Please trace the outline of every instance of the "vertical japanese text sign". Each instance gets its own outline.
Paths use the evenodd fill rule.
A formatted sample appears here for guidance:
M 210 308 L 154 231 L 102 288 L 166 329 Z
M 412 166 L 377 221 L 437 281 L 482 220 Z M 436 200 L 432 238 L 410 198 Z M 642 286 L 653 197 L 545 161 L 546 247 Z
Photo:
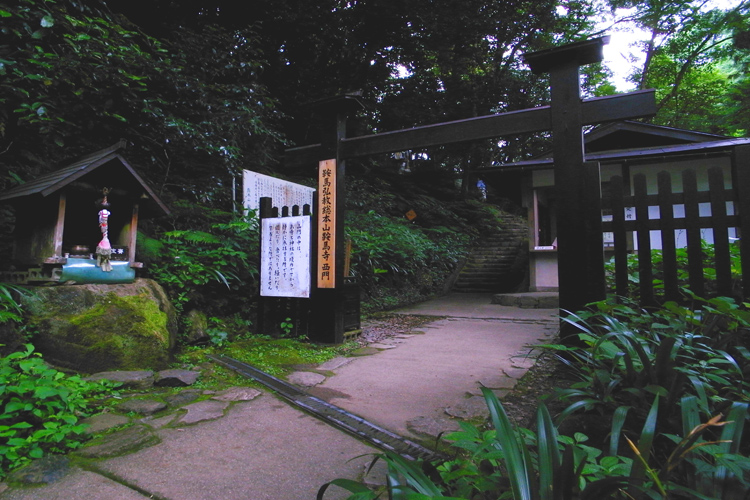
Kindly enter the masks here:
M 336 288 L 335 276 L 336 272 L 336 252 L 335 248 L 336 234 L 336 159 L 322 160 L 319 164 L 318 205 L 317 209 L 318 225 L 317 257 L 318 255 L 317 284 L 318 288 Z
M 310 293 L 310 216 L 297 216 L 295 217 L 269 218 L 262 218 L 261 274 L 260 295 L 271 297 L 285 297 L 308 298 Z

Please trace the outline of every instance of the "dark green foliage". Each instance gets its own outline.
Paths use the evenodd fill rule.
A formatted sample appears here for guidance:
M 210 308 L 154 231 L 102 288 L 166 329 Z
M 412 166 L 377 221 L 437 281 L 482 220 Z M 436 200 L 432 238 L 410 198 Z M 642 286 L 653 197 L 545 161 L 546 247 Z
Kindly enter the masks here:
M 716 294 L 716 278 L 714 245 L 701 240 L 704 284 L 706 295 L 710 296 Z M 628 298 L 637 299 L 640 293 L 639 284 L 639 257 L 637 253 L 630 253 L 627 260 L 628 278 Z M 740 240 L 729 243 L 731 272 L 733 283 L 733 291 L 739 289 L 741 283 L 742 271 L 740 256 Z M 691 292 L 687 291 L 689 283 L 687 248 L 677 248 L 676 253 L 678 286 L 684 290 L 688 297 Z M 663 294 L 663 255 L 661 250 L 651 250 L 651 257 L 653 269 L 655 295 L 658 297 Z M 607 285 L 609 290 L 614 292 L 615 286 L 615 269 L 614 258 L 609 260 L 605 266 Z
M 169 193 L 193 200 L 209 197 L 216 202 L 230 199 L 225 187 L 246 161 L 246 155 L 253 155 L 256 166 L 264 165 L 267 146 L 278 139 L 272 129 L 273 103 L 257 80 L 259 56 L 255 49 L 254 36 L 250 28 L 229 32 L 206 25 L 197 31 L 182 30 L 178 46 L 148 36 L 122 16 L 112 12 L 104 3 L 93 0 L 80 2 L 23 0 L 13 5 L 0 4 L 2 43 L 0 50 L 0 150 L 3 156 L 2 182 L 10 182 L 9 169 L 18 179 L 26 181 L 41 173 L 47 173 L 56 163 L 101 149 L 124 137 L 132 146 L 125 156 L 136 166 L 147 170 L 145 178 L 158 187 L 161 195 L 169 201 Z
M 30 344 L 24 350 L 0 358 L 0 477 L 35 458 L 40 458 L 48 453 L 65 453 L 80 446 L 85 439 L 82 434 L 86 427 L 79 422 L 80 417 L 87 414 L 89 406 L 88 399 L 108 389 L 105 385 L 83 381 L 79 376 L 68 376 L 46 365 Z
M 748 404 L 734 404 L 725 420 L 718 416 L 702 423 L 694 405 L 684 400 L 682 413 L 684 433 L 670 436 L 666 454 L 661 454 L 654 444 L 658 436 L 659 400 L 658 395 L 648 407 L 646 420 L 627 443 L 631 446 L 620 455 L 604 453 L 596 444 L 587 444 L 588 438 L 580 433 L 570 436 L 559 435 L 545 406 L 538 407 L 536 432 L 518 427 L 510 421 L 503 406 L 489 389 L 482 388 L 490 414 L 491 429 L 484 429 L 462 422 L 460 431 L 446 436 L 456 454 L 456 458 L 437 464 L 408 461 L 390 452 L 377 456 L 373 462 L 383 458 L 387 465 L 387 495 L 391 500 L 428 499 L 487 499 L 506 498 L 530 500 L 577 500 L 668 498 L 709 498 L 742 499 L 750 486 L 746 478 L 750 469 L 750 459 L 740 453 Z M 382 497 L 382 492 L 372 490 L 360 483 L 346 479 L 337 479 L 320 487 L 317 498 L 321 500 L 331 484 L 353 493 L 349 500 L 371 500 Z
M 565 361 L 580 380 L 569 389 L 559 389 L 558 396 L 571 403 L 560 418 L 582 410 L 612 415 L 618 407 L 627 406 L 643 421 L 646 404 L 655 394 L 663 397 L 662 416 L 665 424 L 676 430 L 679 426 L 678 398 L 689 393 L 698 397 L 702 414 L 713 416 L 735 401 L 747 401 L 748 386 L 744 376 L 750 369 L 750 352 L 746 347 L 750 341 L 750 313 L 724 297 L 705 301 L 697 299 L 694 307 L 685 307 L 671 302 L 654 311 L 642 310 L 631 304 L 604 302 L 596 303 L 593 310 L 568 316 L 564 320 L 577 328 L 584 347 L 547 346 L 562 353 L 561 359 Z
M 253 213 L 244 216 L 203 207 L 199 205 L 179 204 L 173 218 L 176 229 L 162 233 L 158 239 L 142 238 L 142 248 L 148 262 L 150 275 L 166 288 L 176 306 L 182 312 L 197 308 L 210 316 L 227 317 L 240 310 L 247 316 L 250 301 L 257 292 L 256 285 L 258 258 L 258 220 Z
M 425 228 L 409 222 L 405 219 L 382 216 L 373 211 L 359 214 L 349 213 L 347 221 L 347 236 L 351 239 L 352 247 L 351 257 L 352 275 L 357 278 L 360 285 L 367 295 L 366 308 L 371 310 L 388 309 L 402 303 L 413 302 L 440 291 L 443 284 L 467 250 L 469 238 L 456 231 L 445 227 Z
M 27 295 L 31 295 L 30 291 L 23 287 L 18 286 L 5 283 L 0 283 L 0 324 L 10 322 L 15 322 L 17 323 L 22 321 L 22 307 L 18 300 L 18 295 L 22 294 Z
M 413 274 L 425 267 L 437 270 L 450 270 L 465 252 L 467 238 L 446 228 L 424 229 L 403 220 L 389 218 L 379 215 L 374 210 L 363 214 L 351 215 L 348 220 L 347 236 L 352 240 L 352 261 L 355 276 L 368 280 L 370 276 L 389 273 L 400 274 Z

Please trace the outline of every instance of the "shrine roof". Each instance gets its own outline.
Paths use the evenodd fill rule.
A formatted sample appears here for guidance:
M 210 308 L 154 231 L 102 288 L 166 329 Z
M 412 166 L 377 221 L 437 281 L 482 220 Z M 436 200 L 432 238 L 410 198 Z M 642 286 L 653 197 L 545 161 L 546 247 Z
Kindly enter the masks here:
M 686 155 L 729 151 L 736 146 L 750 144 L 750 138 L 738 138 L 630 121 L 620 121 L 594 128 L 584 136 L 585 154 L 585 161 L 613 162 L 640 159 L 653 159 L 663 156 Z M 476 170 L 483 173 L 532 168 L 552 168 L 553 163 L 551 150 L 530 159 Z
M 657 161 L 663 156 L 665 161 L 670 157 L 729 152 L 735 147 L 743 145 L 750 145 L 750 138 L 724 138 L 726 139 L 705 142 L 660 146 L 588 153 L 585 154 L 585 161 L 596 161 L 613 163 L 639 159 Z M 554 160 L 550 157 L 541 157 L 497 166 L 476 169 L 474 172 L 478 174 L 491 173 L 501 173 L 505 171 L 524 169 L 552 169 Z
M 0 201 L 16 201 L 23 198 L 34 196 L 46 197 L 78 181 L 87 181 L 96 185 L 111 187 L 114 183 L 120 188 L 134 192 L 139 191 L 143 193 L 139 202 L 146 208 L 145 216 L 171 213 L 167 207 L 133 168 L 118 152 L 125 147 L 126 141 L 122 140 L 113 145 L 85 156 L 65 167 L 0 193 Z

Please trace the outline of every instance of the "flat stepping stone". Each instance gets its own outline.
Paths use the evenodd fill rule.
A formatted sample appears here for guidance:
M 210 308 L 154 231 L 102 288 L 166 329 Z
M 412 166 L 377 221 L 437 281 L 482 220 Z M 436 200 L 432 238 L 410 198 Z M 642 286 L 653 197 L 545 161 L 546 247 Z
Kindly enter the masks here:
M 352 357 L 353 356 L 364 356 L 376 354 L 381 351 L 379 349 L 370 347 L 366 347 L 362 347 L 355 350 L 351 352 Z
M 201 391 L 192 389 L 194 390 L 184 390 L 168 396 L 164 398 L 165 402 L 171 407 L 179 407 L 193 402 L 201 396 Z
M 369 344 L 368 347 L 373 348 L 380 350 L 384 350 L 396 348 L 397 346 L 392 344 L 374 343 L 373 344 Z
M 506 376 L 496 379 L 493 378 L 492 382 L 484 381 L 479 381 L 478 386 L 468 392 L 473 395 L 482 395 L 481 388 L 484 387 L 488 388 L 493 391 L 497 389 L 510 389 L 514 388 L 518 381 L 518 378 L 512 377 L 506 375 Z M 525 371 L 520 374 L 523 375 Z M 505 373 L 508 370 L 504 370 Z M 516 371 L 520 373 L 520 370 Z
M 509 387 L 497 388 L 491 388 L 491 391 L 500 399 L 504 398 L 508 394 L 509 394 L 516 383 L 516 381 L 513 381 L 513 385 Z M 478 389 L 473 389 L 467 392 L 468 395 L 473 396 L 484 398 L 481 389 L 477 388 Z
M 477 396 L 469 398 L 455 405 L 445 408 L 445 413 L 452 417 L 467 420 L 485 418 L 489 415 L 489 411 L 485 399 Z
M 169 425 L 177 418 L 177 414 L 168 414 L 168 415 L 156 418 L 152 417 L 148 417 L 144 418 L 139 421 L 140 422 L 147 425 L 153 429 L 160 429 Z
M 288 376 L 287 381 L 295 385 L 303 387 L 312 387 L 317 385 L 323 382 L 327 378 L 323 375 L 318 373 L 301 371 L 299 372 L 293 372 Z
M 559 305 L 558 293 L 554 292 L 535 292 L 531 293 L 505 294 L 497 294 L 493 296 L 491 303 L 506 306 L 516 307 L 530 309 L 557 309 Z
M 345 365 L 350 363 L 354 359 L 345 357 L 338 357 L 327 361 L 324 363 L 318 366 L 318 370 L 332 371 L 337 369 Z
M 102 413 L 83 419 L 81 423 L 90 425 L 85 432 L 88 434 L 92 434 L 101 432 L 124 425 L 130 422 L 129 418 L 125 416 L 112 413 Z
M 451 433 L 460 430 L 459 424 L 455 421 L 445 418 L 421 416 L 411 420 L 406 423 L 407 429 L 417 435 L 426 436 L 433 438 L 437 438 L 439 435 Z
M 7 482 L 28 485 L 40 485 L 53 483 L 65 477 L 70 470 L 70 461 L 66 456 L 60 455 L 48 455 L 40 459 L 34 461 L 18 470 L 11 473 L 7 478 Z
M 262 394 L 260 390 L 248 387 L 234 387 L 217 393 L 210 398 L 214 400 L 226 402 L 249 401 L 256 398 Z
M 161 387 L 182 387 L 189 386 L 195 383 L 200 375 L 200 372 L 195 370 L 172 369 L 159 371 L 155 376 L 154 385 Z
M 119 412 L 127 413 L 131 412 L 146 416 L 152 415 L 167 408 L 167 404 L 161 401 L 149 399 L 131 399 L 118 404 L 116 408 Z
M 122 384 L 121 388 L 138 389 L 148 389 L 152 387 L 154 383 L 154 371 L 110 371 L 108 372 L 100 372 L 84 378 L 84 380 L 93 381 L 97 381 L 106 380 Z
M 511 359 L 511 366 L 514 368 L 527 370 L 534 366 L 536 362 L 536 358 L 520 357 L 516 357 Z
M 518 380 L 528 371 L 528 368 L 516 366 L 514 362 L 511 368 L 502 369 L 503 374 L 510 378 Z
M 135 425 L 108 435 L 96 440 L 74 453 L 86 458 L 108 458 L 134 452 L 146 447 L 158 444 L 160 440 L 149 428 L 144 425 Z
M 176 424 L 188 425 L 208 420 L 213 420 L 224 416 L 224 412 L 229 405 L 227 402 L 212 400 L 203 401 L 191 404 L 182 408 L 188 412 L 177 420 Z

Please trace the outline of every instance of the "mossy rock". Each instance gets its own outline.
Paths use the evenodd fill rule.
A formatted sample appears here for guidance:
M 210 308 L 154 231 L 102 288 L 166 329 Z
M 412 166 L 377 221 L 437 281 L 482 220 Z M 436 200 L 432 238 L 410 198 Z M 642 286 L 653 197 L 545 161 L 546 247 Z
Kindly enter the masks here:
M 116 370 L 164 369 L 169 365 L 176 338 L 176 315 L 161 287 L 151 280 L 137 280 L 131 285 L 70 285 L 37 289 L 37 297 L 29 307 L 32 313 L 30 323 L 35 332 L 33 342 L 38 350 L 51 363 L 85 373 Z

